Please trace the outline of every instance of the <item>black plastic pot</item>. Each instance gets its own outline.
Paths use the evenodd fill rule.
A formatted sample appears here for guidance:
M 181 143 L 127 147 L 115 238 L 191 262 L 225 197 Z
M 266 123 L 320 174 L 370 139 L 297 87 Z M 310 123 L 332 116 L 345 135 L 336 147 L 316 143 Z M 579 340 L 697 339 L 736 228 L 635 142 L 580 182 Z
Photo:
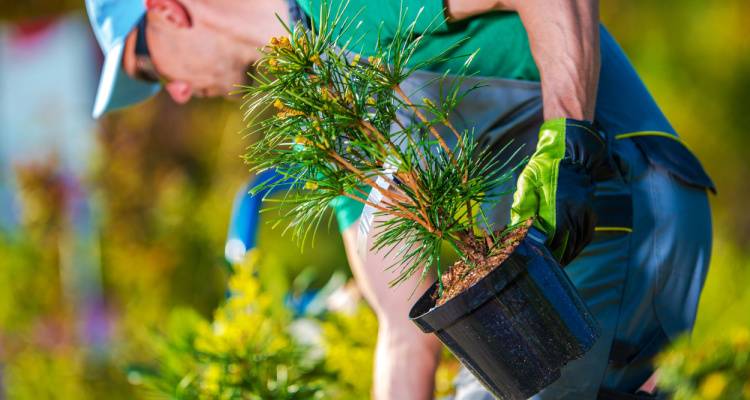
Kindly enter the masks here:
M 495 397 L 503 399 L 527 399 L 559 378 L 561 368 L 569 362 L 580 357 L 591 348 L 599 334 L 598 326 L 566 274 L 544 245 L 544 236 L 532 228 L 527 236 L 508 259 L 476 284 L 439 307 L 435 307 L 434 293 L 436 284 L 420 298 L 410 311 L 410 317 L 425 333 L 434 333 Z

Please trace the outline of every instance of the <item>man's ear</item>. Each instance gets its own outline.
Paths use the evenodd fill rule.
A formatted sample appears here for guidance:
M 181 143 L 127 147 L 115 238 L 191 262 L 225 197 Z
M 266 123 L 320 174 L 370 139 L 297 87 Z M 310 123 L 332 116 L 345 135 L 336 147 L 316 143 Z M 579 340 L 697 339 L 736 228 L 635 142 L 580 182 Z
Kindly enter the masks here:
M 188 28 L 192 25 L 189 13 L 183 5 L 178 0 L 145 0 L 146 7 L 149 12 L 158 16 L 180 28 Z
M 189 83 L 182 81 L 173 81 L 165 84 L 165 89 L 169 94 L 174 101 L 179 104 L 183 104 L 187 103 L 190 99 L 192 95 L 192 87 Z

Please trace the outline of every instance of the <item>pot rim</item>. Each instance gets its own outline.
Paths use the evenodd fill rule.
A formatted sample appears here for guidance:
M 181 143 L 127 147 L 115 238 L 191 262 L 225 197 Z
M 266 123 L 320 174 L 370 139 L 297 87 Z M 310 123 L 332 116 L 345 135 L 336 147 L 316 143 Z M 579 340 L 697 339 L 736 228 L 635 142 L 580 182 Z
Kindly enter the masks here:
M 488 274 L 476 283 L 442 305 L 435 306 L 436 301 L 431 297 L 437 289 L 437 285 L 433 284 L 417 301 L 409 312 L 409 318 L 414 322 L 426 333 L 431 333 L 442 330 L 473 311 L 488 301 L 518 277 L 526 268 L 530 257 L 535 253 L 546 258 L 554 259 L 545 246 L 546 236 L 540 231 L 535 228 L 531 227 L 522 241 L 510 256 Z

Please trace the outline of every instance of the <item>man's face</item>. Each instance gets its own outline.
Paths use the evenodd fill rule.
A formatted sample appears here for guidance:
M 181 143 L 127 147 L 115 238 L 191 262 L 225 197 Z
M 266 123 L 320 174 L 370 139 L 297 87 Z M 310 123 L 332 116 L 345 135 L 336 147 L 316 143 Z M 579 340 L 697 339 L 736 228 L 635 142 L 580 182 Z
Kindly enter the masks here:
M 225 96 L 236 89 L 234 85 L 244 83 L 247 79 L 246 70 L 258 57 L 257 49 L 267 42 L 270 37 L 285 33 L 273 14 L 277 13 L 284 19 L 286 10 L 282 0 L 150 0 L 146 2 L 148 8 L 146 34 L 149 53 L 155 70 L 164 83 L 166 90 L 177 103 L 187 102 L 191 97 Z M 135 53 L 136 31 L 127 38 L 123 63 L 124 70 L 132 76 L 139 76 Z

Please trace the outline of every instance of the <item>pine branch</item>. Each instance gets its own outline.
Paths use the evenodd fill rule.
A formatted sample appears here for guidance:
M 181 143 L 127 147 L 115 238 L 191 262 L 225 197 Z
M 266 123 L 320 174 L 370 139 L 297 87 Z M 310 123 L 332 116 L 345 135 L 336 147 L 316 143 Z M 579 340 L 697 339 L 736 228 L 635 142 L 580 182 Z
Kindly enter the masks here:
M 479 237 L 474 234 L 479 229 L 474 206 L 493 201 L 498 189 L 513 178 L 514 166 L 508 173 L 509 161 L 479 149 L 472 133 L 460 133 L 447 118 L 465 95 L 461 90 L 460 79 L 450 87 L 447 95 L 422 107 L 415 105 L 399 86 L 415 69 L 446 61 L 451 48 L 428 60 L 410 61 L 420 43 L 420 37 L 414 33 L 415 21 L 400 21 L 395 34 L 390 41 L 381 40 L 366 64 L 347 50 L 354 38 L 341 43 L 345 32 L 357 28 L 341 9 L 334 12 L 321 8 L 318 29 L 307 30 L 299 24 L 289 31 L 289 37 L 275 38 L 262 51 L 263 55 L 257 66 L 254 87 L 243 87 L 245 114 L 249 121 L 271 106 L 278 111 L 248 134 L 259 138 L 244 157 L 256 171 L 272 167 L 294 181 L 295 194 L 282 200 L 296 205 L 287 213 L 288 227 L 303 241 L 319 225 L 331 200 L 342 195 L 390 217 L 380 222 L 382 233 L 374 239 L 374 249 L 395 251 L 399 258 L 396 285 L 419 271 L 423 277 L 434 266 L 439 276 L 444 271 L 439 267 L 441 247 L 445 241 L 462 257 L 473 262 L 489 256 L 497 242 L 492 231 L 482 227 Z M 445 126 L 458 140 L 452 149 L 438 131 L 437 126 Z M 398 118 L 398 112 L 410 112 L 420 121 L 413 126 L 405 126 Z M 384 199 L 377 203 L 370 201 L 365 186 L 378 192 Z M 376 178 L 387 184 L 382 188 Z

